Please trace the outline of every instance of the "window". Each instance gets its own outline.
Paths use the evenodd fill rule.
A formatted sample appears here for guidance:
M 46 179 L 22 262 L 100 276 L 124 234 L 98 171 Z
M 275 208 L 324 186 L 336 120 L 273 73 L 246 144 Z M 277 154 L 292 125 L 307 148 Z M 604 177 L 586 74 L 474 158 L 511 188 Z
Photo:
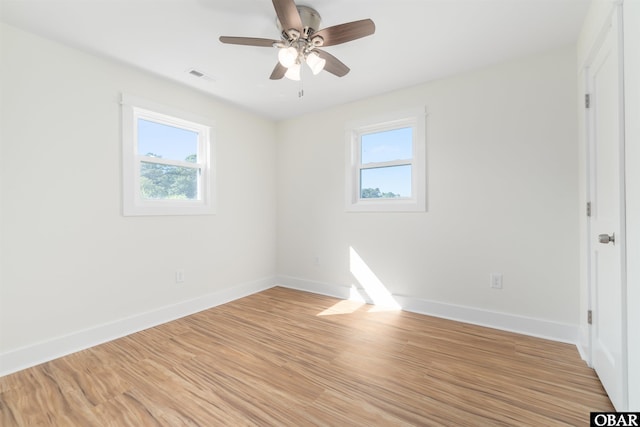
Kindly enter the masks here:
M 424 211 L 426 207 L 425 136 L 425 113 L 422 108 L 409 111 L 399 112 L 375 119 L 349 124 L 347 128 L 347 211 Z
M 143 100 L 123 95 L 122 102 L 123 180 L 123 212 L 125 216 L 140 215 L 193 215 L 214 213 L 212 190 L 211 139 L 211 127 L 206 124 L 207 120 L 187 113 L 177 111 Z

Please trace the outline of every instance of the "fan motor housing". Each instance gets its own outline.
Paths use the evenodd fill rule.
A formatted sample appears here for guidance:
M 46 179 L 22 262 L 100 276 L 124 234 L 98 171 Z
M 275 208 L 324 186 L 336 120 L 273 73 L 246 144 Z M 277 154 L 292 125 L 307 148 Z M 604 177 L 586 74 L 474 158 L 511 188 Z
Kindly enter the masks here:
M 299 13 L 303 27 L 303 35 L 300 36 L 303 38 L 308 38 L 309 37 L 320 28 L 321 21 L 321 17 L 319 13 L 314 9 L 308 6 L 300 5 L 296 5 L 297 9 Z M 277 27 L 282 34 L 287 34 L 287 29 L 283 28 L 279 20 L 276 17 L 276 23 Z

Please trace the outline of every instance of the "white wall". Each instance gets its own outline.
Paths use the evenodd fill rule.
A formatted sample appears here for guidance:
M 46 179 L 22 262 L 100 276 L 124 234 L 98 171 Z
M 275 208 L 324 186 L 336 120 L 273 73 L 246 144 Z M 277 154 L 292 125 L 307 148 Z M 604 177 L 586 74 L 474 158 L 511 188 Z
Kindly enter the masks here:
M 629 411 L 640 411 L 640 334 L 637 329 L 640 324 L 640 170 L 640 103 L 640 0 L 626 0 L 623 6 L 624 28 L 625 119 L 626 168 L 627 238 L 627 304 L 629 380 Z
M 253 289 L 274 281 L 276 261 L 274 252 L 276 219 L 275 156 L 275 124 L 182 86 L 120 64 L 97 58 L 2 24 L 2 43 L 1 192 L 2 214 L 1 222 L 0 357 L 83 331 L 237 288 Z M 121 212 L 121 149 L 119 100 L 121 91 L 213 119 L 217 162 L 217 214 L 213 216 L 163 217 L 122 217 Z M 174 284 L 175 269 L 185 269 L 185 284 Z
M 278 133 L 278 272 L 282 283 L 302 288 L 331 290 L 340 295 L 350 285 L 361 286 L 350 272 L 349 255 L 351 246 L 392 294 L 404 301 L 431 301 L 449 307 L 462 306 L 569 326 L 576 333 L 579 320 L 578 219 L 578 150 L 575 47 L 571 47 L 486 68 L 279 123 Z M 345 178 L 344 123 L 373 115 L 423 105 L 427 108 L 428 213 L 345 213 Z M 504 274 L 504 290 L 489 289 L 489 276 L 493 271 Z

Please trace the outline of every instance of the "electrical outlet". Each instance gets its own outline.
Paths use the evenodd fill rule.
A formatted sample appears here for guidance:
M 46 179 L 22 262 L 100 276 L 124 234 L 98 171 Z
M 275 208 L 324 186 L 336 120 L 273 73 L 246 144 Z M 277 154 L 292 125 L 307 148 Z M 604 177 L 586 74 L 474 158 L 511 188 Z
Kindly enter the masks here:
M 175 282 L 178 283 L 183 283 L 184 281 L 184 270 L 176 270 L 175 275 Z
M 490 278 L 490 287 L 494 289 L 502 289 L 503 287 L 503 275 L 499 273 L 491 273 Z

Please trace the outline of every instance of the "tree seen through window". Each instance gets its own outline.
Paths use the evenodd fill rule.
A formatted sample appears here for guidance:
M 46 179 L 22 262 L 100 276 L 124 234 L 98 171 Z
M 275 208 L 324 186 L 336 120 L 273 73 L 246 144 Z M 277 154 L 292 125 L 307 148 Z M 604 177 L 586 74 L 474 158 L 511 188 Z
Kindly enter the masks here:
M 198 169 L 177 166 L 159 163 L 143 162 L 142 160 L 141 165 L 140 178 L 141 194 L 144 199 L 155 199 L 192 200 L 197 199 L 198 192 L 197 185 L 197 179 Z M 197 158 L 197 154 L 192 154 L 186 157 L 185 162 L 195 163 Z M 153 153 L 147 153 L 146 157 L 158 158 L 162 157 Z

